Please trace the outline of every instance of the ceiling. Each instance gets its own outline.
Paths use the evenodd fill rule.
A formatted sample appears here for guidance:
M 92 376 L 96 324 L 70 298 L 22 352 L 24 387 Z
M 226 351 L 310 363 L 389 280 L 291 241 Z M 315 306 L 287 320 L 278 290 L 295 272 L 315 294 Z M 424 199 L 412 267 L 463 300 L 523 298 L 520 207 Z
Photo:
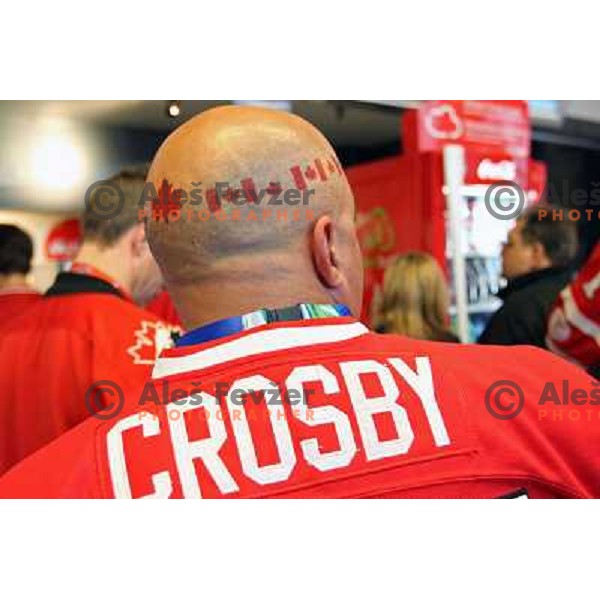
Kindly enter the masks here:
M 167 115 L 167 101 L 161 100 L 134 101 L 126 100 L 108 101 L 0 101 L 0 120 L 25 119 L 29 121 L 44 118 L 62 118 L 91 125 L 124 127 L 168 132 L 188 118 L 210 107 L 230 103 L 227 101 L 200 101 L 196 100 L 182 101 L 182 112 L 179 118 L 173 119 Z M 394 106 L 385 106 L 349 101 L 293 101 L 293 111 L 316 125 L 335 145 L 369 145 L 386 144 L 397 141 L 399 137 L 401 108 Z
M 206 109 L 230 101 L 181 101 L 181 115 L 174 119 L 167 115 L 168 100 L 110 100 L 106 101 L 0 101 L 0 206 L 24 207 L 30 206 L 40 210 L 66 209 L 78 205 L 85 190 L 85 183 L 105 176 L 124 164 L 146 163 L 166 135 L 184 121 Z M 313 123 L 330 139 L 346 165 L 377 159 L 399 151 L 401 114 L 406 107 L 419 104 L 413 101 L 337 101 L 292 101 L 292 111 Z M 563 144 L 600 150 L 600 101 L 561 101 L 561 113 L 565 118 L 549 130 L 540 129 L 540 122 L 534 132 L 534 140 L 554 144 Z M 51 185 L 66 183 L 78 173 L 81 189 L 74 186 L 68 194 L 65 186 L 50 189 Z M 65 161 L 67 149 L 72 155 L 75 148 L 77 156 Z M 63 138 L 67 138 L 69 148 L 65 147 Z
M 211 107 L 230 103 L 227 101 L 183 100 L 181 116 L 175 119 L 167 116 L 167 100 L 126 100 L 36 101 L 0 101 L 0 129 L 3 122 L 12 122 L 23 119 L 30 121 L 48 118 L 59 118 L 79 123 L 99 126 L 127 128 L 167 133 L 192 116 Z M 403 108 L 418 105 L 418 101 L 385 100 L 368 102 L 350 101 L 301 100 L 292 102 L 293 111 L 316 125 L 337 146 L 374 146 L 398 143 L 400 135 L 400 116 Z M 588 124 L 577 134 L 598 139 L 600 135 L 600 101 L 560 101 L 560 113 L 568 120 Z M 542 127 L 550 123 L 534 119 L 534 123 Z M 553 126 L 560 129 L 560 121 Z

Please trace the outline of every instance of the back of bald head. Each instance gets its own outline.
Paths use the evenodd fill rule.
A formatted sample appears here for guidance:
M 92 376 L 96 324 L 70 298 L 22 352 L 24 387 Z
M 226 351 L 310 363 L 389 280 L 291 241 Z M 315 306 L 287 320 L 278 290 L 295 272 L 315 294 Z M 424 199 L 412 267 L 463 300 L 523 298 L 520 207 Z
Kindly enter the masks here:
M 336 220 L 344 213 L 353 218 L 354 205 L 351 190 L 330 144 L 316 128 L 300 117 L 284 112 L 254 107 L 227 106 L 209 110 L 188 121 L 169 136 L 157 152 L 147 179 L 157 190 L 182 198 L 179 212 L 163 211 L 162 215 L 147 209 L 147 233 L 151 248 L 168 282 L 187 284 L 211 276 L 222 268 L 226 269 L 237 260 L 248 261 L 250 256 L 265 261 L 275 268 L 284 258 L 298 252 L 317 219 L 325 214 Z M 292 204 L 284 202 L 288 190 L 298 191 Z M 215 206 L 215 189 L 219 197 Z M 282 191 L 275 197 L 277 188 Z

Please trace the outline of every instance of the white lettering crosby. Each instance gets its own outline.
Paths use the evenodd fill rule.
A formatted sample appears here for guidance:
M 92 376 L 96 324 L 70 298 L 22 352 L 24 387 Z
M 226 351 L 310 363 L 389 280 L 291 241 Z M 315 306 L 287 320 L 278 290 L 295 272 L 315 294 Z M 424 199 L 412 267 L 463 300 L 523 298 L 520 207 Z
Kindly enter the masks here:
M 325 472 L 348 467 L 356 456 L 358 447 L 363 448 L 366 461 L 373 461 L 408 454 L 416 437 L 408 412 L 399 402 L 401 395 L 398 378 L 409 386 L 420 401 L 436 447 L 450 446 L 451 441 L 436 398 L 430 361 L 425 357 L 418 357 L 415 370 L 399 358 L 390 358 L 386 362 L 372 359 L 343 362 L 339 366 L 350 400 L 348 407 L 352 409 L 361 439 L 356 441 L 349 416 L 337 406 L 323 405 L 311 407 L 302 402 L 292 411 L 293 417 L 310 427 L 325 424 L 333 425 L 337 441 L 337 449 L 324 452 L 314 436 L 299 441 L 302 457 L 297 456 L 285 410 L 267 403 L 277 461 L 260 466 L 248 421 L 246 408 L 233 401 L 229 393 L 225 403 L 230 417 L 232 432 L 244 476 L 262 486 L 288 481 L 298 461 L 302 460 L 318 471 Z M 240 491 L 239 483 L 219 453 L 229 436 L 224 420 L 215 417 L 220 404 L 212 395 L 203 392 L 202 403 L 188 403 L 177 407 L 182 418 L 168 419 L 170 439 L 182 492 L 185 498 L 202 498 L 202 491 L 194 463 L 200 461 L 223 495 Z M 160 421 L 149 414 L 143 418 L 136 414 L 118 421 L 107 434 L 108 461 L 115 498 L 133 498 L 127 467 L 124 432 L 140 427 L 144 438 L 160 435 Z M 320 383 L 325 396 L 340 393 L 342 383 L 326 366 L 320 364 L 293 368 L 285 383 L 287 390 L 299 390 L 309 383 Z M 195 410 L 207 410 L 208 437 L 195 440 L 190 439 L 183 413 Z M 173 491 L 173 474 L 163 471 L 151 475 L 149 482 L 154 491 L 143 498 L 169 498 Z M 277 385 L 264 376 L 257 374 L 233 382 L 230 389 L 251 392 L 276 389 Z M 396 435 L 391 439 L 380 440 L 374 416 L 387 413 L 393 423 Z M 361 377 L 376 377 L 382 391 L 376 396 L 367 394 Z

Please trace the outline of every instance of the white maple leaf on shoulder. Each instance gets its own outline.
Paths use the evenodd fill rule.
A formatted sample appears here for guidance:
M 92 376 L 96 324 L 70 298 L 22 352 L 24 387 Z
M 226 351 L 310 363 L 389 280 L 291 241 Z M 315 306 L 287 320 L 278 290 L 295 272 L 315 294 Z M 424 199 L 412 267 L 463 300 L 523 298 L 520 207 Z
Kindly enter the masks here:
M 134 344 L 126 350 L 133 359 L 134 364 L 145 365 L 153 365 L 158 357 L 165 349 L 173 347 L 173 334 L 182 332 L 180 328 L 168 325 L 162 322 L 142 321 L 140 329 L 136 330 Z

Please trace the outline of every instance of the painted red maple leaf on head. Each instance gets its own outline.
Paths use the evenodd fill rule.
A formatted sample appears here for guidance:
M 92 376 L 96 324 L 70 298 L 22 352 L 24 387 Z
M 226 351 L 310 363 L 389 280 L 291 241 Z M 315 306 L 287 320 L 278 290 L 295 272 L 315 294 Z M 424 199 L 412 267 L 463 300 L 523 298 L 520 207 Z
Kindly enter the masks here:
M 182 199 L 183 191 L 179 188 L 173 190 L 173 185 L 169 183 L 167 179 L 163 179 L 156 196 L 152 201 L 152 210 L 160 212 L 163 216 L 167 216 L 170 211 L 176 210 L 180 210 L 182 206 Z

